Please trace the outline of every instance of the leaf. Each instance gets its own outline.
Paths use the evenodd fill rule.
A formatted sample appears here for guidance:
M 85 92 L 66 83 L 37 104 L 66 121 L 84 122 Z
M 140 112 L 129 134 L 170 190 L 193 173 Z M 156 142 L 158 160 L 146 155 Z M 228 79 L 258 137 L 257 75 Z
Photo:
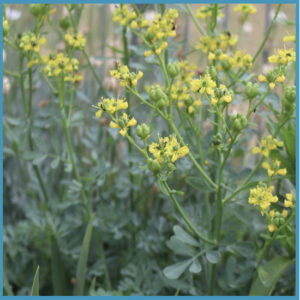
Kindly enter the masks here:
M 33 165 L 38 165 L 44 161 L 47 157 L 47 154 L 41 154 L 32 161 Z
M 84 290 L 86 271 L 89 248 L 90 244 L 93 225 L 94 213 L 90 218 L 83 241 L 82 245 L 76 273 L 76 283 L 74 289 L 74 295 L 80 296 L 84 295 Z
M 60 160 L 59 156 L 58 158 L 57 156 L 54 160 L 53 159 L 50 165 L 50 166 L 52 169 L 56 169 L 58 167 Z
M 213 188 L 206 184 L 206 182 L 202 179 L 204 178 L 189 176 L 186 179 L 186 183 L 199 190 L 203 192 L 206 191 L 213 191 Z
M 178 279 L 181 275 L 189 266 L 192 263 L 193 259 L 190 259 L 177 263 L 165 268 L 163 271 L 164 275 L 169 279 Z
M 190 245 L 195 246 L 199 246 L 199 243 L 191 236 L 180 227 L 181 226 L 175 225 L 173 228 L 173 230 L 177 238 L 183 242 Z
M 39 296 L 39 265 L 36 270 L 36 273 L 35 274 L 33 283 L 31 292 L 31 296 Z
M 206 257 L 209 262 L 213 264 L 215 264 L 219 262 L 220 258 L 220 253 L 218 251 L 210 250 L 212 251 L 207 251 L 206 253 Z
M 235 242 L 237 243 L 227 246 L 226 248 L 228 251 L 236 255 L 240 255 L 244 257 L 249 257 L 253 255 L 255 250 L 253 244 L 249 242 Z
M 3 273 L 3 284 L 4 296 L 14 296 L 11 286 L 7 278 L 6 273 L 4 268 Z
M 286 257 L 280 256 L 281 257 L 276 257 L 263 266 L 258 269 L 258 275 L 251 287 L 249 295 L 252 296 L 270 296 L 275 287 L 277 282 L 281 276 L 294 261 Z
M 65 275 L 63 263 L 61 259 L 61 257 L 59 248 L 55 235 L 51 236 L 51 267 L 52 279 L 54 294 L 55 296 L 59 296 L 66 295 L 66 290 Z
M 186 256 L 192 256 L 196 255 L 196 251 L 190 246 L 186 244 L 185 244 L 176 236 L 172 236 L 170 240 L 166 243 L 169 248 L 176 254 Z
M 189 268 L 189 271 L 192 273 L 200 273 L 202 269 L 202 267 L 198 259 L 195 259 Z

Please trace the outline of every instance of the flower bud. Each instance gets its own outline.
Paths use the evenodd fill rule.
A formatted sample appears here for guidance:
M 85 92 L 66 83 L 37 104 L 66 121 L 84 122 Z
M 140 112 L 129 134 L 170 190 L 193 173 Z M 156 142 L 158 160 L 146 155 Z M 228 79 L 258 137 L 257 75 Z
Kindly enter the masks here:
M 295 86 L 291 87 L 287 87 L 284 91 L 284 94 L 282 99 L 283 111 L 288 114 L 291 114 L 296 108 L 296 91 Z
M 65 17 L 61 19 L 60 18 L 59 23 L 60 27 L 64 30 L 67 30 L 69 28 L 70 24 L 70 19 L 67 17 Z
M 152 159 L 149 159 L 148 162 L 148 166 L 149 170 L 153 172 L 155 174 L 159 173 L 161 171 L 161 167 L 160 163 L 156 160 Z
M 40 15 L 42 12 L 43 8 L 43 4 L 30 4 L 29 9 L 31 14 L 36 17 Z
M 149 137 L 150 133 L 150 128 L 144 123 L 142 124 L 137 126 L 136 130 L 137 136 L 143 140 L 144 140 Z
M 179 74 L 180 70 L 180 68 L 178 64 L 176 63 L 170 63 L 172 64 L 168 64 L 167 69 L 168 75 L 173 79 Z
M 247 122 L 248 124 L 246 117 L 240 112 L 235 115 L 232 116 L 230 120 L 231 126 L 233 130 L 234 131 L 239 132 L 243 130 L 247 125 Z
M 145 34 L 145 38 L 148 42 L 152 42 L 153 38 L 154 40 L 155 34 L 155 33 L 147 31 Z
M 245 93 L 249 100 L 251 100 L 260 94 L 259 89 L 259 85 L 256 83 L 252 84 L 254 83 L 249 82 L 249 84 L 248 82 L 245 89 Z

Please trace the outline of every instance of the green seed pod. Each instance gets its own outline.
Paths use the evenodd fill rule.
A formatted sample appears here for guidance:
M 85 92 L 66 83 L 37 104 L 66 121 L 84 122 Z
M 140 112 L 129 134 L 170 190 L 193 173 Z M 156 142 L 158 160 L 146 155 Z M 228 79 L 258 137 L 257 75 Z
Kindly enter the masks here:
M 213 66 L 208 67 L 206 68 L 206 72 L 204 73 L 208 73 L 214 81 L 217 81 L 218 79 L 218 73 L 215 67 Z
M 149 170 L 153 172 L 155 174 L 159 173 L 161 170 L 162 169 L 160 164 L 157 160 L 151 159 L 149 159 L 148 162 L 148 166 Z
M 243 130 L 247 125 L 248 122 L 246 118 L 243 114 L 239 112 L 235 115 L 231 116 L 230 122 L 232 127 L 233 131 L 239 132 Z
M 151 86 L 149 91 L 149 95 L 152 101 L 156 101 L 159 100 L 160 96 L 159 93 L 160 87 L 157 85 L 153 85 L 155 86 Z
M 254 83 L 249 82 L 249 84 L 248 82 L 245 89 L 245 93 L 249 100 L 251 100 L 260 94 L 259 89 L 259 85 L 256 83 L 252 84 Z
M 219 100 L 223 95 L 223 92 L 221 88 L 216 88 L 214 89 L 215 95 Z
M 29 9 L 31 14 L 36 17 L 40 15 L 42 12 L 43 8 L 43 4 L 30 4 Z
M 150 133 L 150 128 L 144 123 L 142 124 L 137 126 L 136 131 L 137 134 L 139 138 L 142 138 L 140 139 L 144 140 L 149 137 Z
M 119 119 L 118 124 L 121 128 L 125 128 L 127 124 L 126 120 L 123 119 Z
M 145 38 L 148 42 L 152 42 L 153 38 L 154 40 L 155 34 L 155 33 L 147 31 L 145 34 Z
M 3 37 L 6 37 L 8 35 L 10 28 L 10 27 L 8 23 L 7 24 L 4 28 L 3 26 Z
M 170 63 L 172 64 L 168 64 L 167 69 L 168 75 L 173 79 L 179 74 L 180 70 L 180 68 L 178 64 L 176 63 Z
M 266 74 L 267 81 L 270 83 L 270 82 L 274 82 L 276 80 L 277 76 L 277 72 L 274 70 L 271 71 Z
M 60 18 L 59 23 L 60 27 L 64 30 L 67 30 L 69 27 L 71 23 L 70 24 L 70 19 L 67 17 L 65 17 L 61 19 Z
M 222 140 L 221 134 L 219 133 L 215 135 L 214 134 L 212 142 L 214 146 L 219 146 L 221 144 Z
M 186 105 L 189 106 L 193 104 L 194 103 L 194 99 L 191 95 L 186 102 Z
M 226 60 L 222 61 L 221 60 L 221 65 L 223 69 L 223 70 L 228 71 L 232 68 L 231 67 L 230 63 Z

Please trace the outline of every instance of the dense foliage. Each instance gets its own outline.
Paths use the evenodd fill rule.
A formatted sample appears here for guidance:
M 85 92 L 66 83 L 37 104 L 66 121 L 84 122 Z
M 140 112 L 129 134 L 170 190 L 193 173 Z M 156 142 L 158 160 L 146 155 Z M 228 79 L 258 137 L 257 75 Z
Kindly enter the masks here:
M 63 5 L 25 4 L 21 20 L 11 20 L 6 11 L 10 6 L 4 7 L 3 30 L 5 55 L 4 68 L 4 114 L 3 118 L 4 140 L 4 295 L 287 295 L 295 295 L 295 222 L 296 206 L 295 185 L 296 151 L 295 112 L 296 102 L 295 71 L 296 65 L 295 36 L 290 33 L 283 37 L 281 50 L 272 50 L 268 58 L 268 71 L 255 66 L 272 34 L 282 5 L 277 5 L 273 18 L 254 56 L 238 46 L 249 16 L 257 12 L 256 6 L 249 4 L 233 5 L 232 18 L 240 18 L 240 32 L 224 30 L 217 20 L 224 18 L 225 6 L 216 4 L 202 5 L 197 11 L 188 5 L 176 5 L 167 8 L 163 5 L 116 5 L 110 15 L 108 5 L 101 6 L 106 23 L 114 22 L 114 31 L 105 30 L 100 44 L 96 37 L 88 39 L 83 27 L 85 11 L 92 5 L 69 4 Z M 200 33 L 190 52 L 182 53 L 183 41 L 175 37 L 180 29 L 179 14 L 191 20 Z M 94 47 L 101 47 L 101 55 L 92 56 Z M 197 55 L 201 63 L 189 60 L 189 54 Z M 109 34 L 115 37 L 114 46 L 109 40 Z M 294 32 L 294 22 L 289 22 L 290 29 Z

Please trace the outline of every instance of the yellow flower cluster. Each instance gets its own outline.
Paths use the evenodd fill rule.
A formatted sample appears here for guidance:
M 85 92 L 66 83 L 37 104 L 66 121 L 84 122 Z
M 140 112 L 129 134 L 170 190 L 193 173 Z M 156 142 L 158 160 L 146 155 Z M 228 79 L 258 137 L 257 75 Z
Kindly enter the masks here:
M 214 89 L 216 86 L 216 82 L 212 80 L 210 75 L 209 74 L 205 74 L 204 77 L 199 76 L 201 77 L 198 79 L 193 79 L 191 82 L 191 90 L 194 92 L 200 92 L 198 93 L 203 94 L 205 93 L 209 95 L 214 96 Z
M 46 43 L 46 39 L 43 37 L 38 38 L 34 33 L 28 32 L 30 33 L 23 33 L 23 34 L 20 40 L 19 47 L 25 51 L 25 52 L 32 51 L 36 53 L 37 53 L 40 51 L 40 47 L 44 44 Z
M 212 16 L 212 8 L 211 6 L 207 6 L 205 5 L 201 7 L 196 11 L 196 17 L 198 18 L 205 19 Z M 218 12 L 218 16 L 219 18 L 223 18 L 224 16 L 225 15 L 221 12 Z
M 261 75 L 258 76 L 258 81 L 261 82 L 265 82 L 269 84 L 269 87 L 272 91 L 275 87 L 275 83 L 283 83 L 285 80 L 285 76 L 282 72 L 278 72 L 275 70 L 271 71 L 266 75 L 267 76 L 261 74 Z
M 250 69 L 252 66 L 253 57 L 245 51 L 238 50 L 233 54 L 229 55 L 225 53 L 220 51 L 212 52 L 209 53 L 208 58 L 211 62 L 212 61 L 220 62 L 220 65 L 217 65 L 217 69 L 227 71 L 237 68 L 244 69 Z
M 177 137 L 171 136 L 173 137 L 167 137 L 161 138 L 159 139 L 159 143 L 152 143 L 149 147 L 149 151 L 155 158 L 160 164 L 173 163 L 178 159 L 183 157 L 189 153 L 189 149 L 187 145 L 185 145 L 181 147 L 180 146 L 176 138 Z
M 109 113 L 109 114 L 113 114 L 118 111 L 122 109 L 127 109 L 128 107 L 128 102 L 122 99 L 118 99 L 110 98 L 112 99 L 106 98 L 98 102 L 96 116 L 98 118 L 100 118 L 103 112 L 105 111 Z
M 190 82 L 195 75 L 195 70 L 198 68 L 194 65 L 190 65 L 188 61 L 179 61 L 178 64 L 180 68 L 180 71 L 177 77 L 177 81 L 172 85 L 171 90 L 171 97 L 173 101 L 178 101 L 179 108 L 180 107 L 184 107 L 188 113 L 192 114 L 195 110 L 195 106 L 196 107 L 201 105 L 201 100 L 195 100 L 191 97 L 190 96 L 190 89 L 189 91 Z
M 256 9 L 253 5 L 249 4 L 240 4 L 238 5 L 234 8 L 235 13 L 236 12 L 242 12 L 244 14 L 255 14 L 257 10 Z
M 234 46 L 237 42 L 237 36 L 233 35 L 229 32 L 224 32 L 226 33 L 223 33 L 218 36 L 214 36 L 204 35 L 200 37 L 199 43 L 195 46 L 197 50 L 198 49 L 201 49 L 203 53 L 207 53 L 211 52 L 214 53 L 217 49 L 226 50 L 230 47 Z
M 287 208 L 294 208 L 296 204 L 296 200 L 293 194 L 294 193 L 287 193 L 286 195 L 286 199 L 284 201 L 284 206 Z
M 273 195 L 272 193 L 274 189 L 274 187 L 273 186 L 267 187 L 264 183 L 260 183 L 256 188 L 250 189 L 250 195 L 248 199 L 249 204 L 251 204 L 255 206 L 258 206 L 262 214 L 266 213 L 271 204 L 271 203 L 275 203 L 278 202 L 278 197 Z
M 268 158 L 270 153 L 270 151 L 277 149 L 279 146 L 279 148 L 283 147 L 283 143 L 282 141 L 278 141 L 275 137 L 274 139 L 270 134 L 267 138 L 263 138 L 259 146 L 260 147 L 255 147 L 252 149 L 252 153 L 254 154 L 258 154 L 259 153 L 265 157 L 266 158 Z
M 75 49 L 80 49 L 80 50 L 84 49 L 84 48 L 86 44 L 86 40 L 84 36 L 78 33 L 79 34 L 71 34 L 69 33 L 65 35 L 65 39 L 68 45 L 74 48 Z
M 129 24 L 132 20 L 136 18 L 136 14 L 134 11 L 130 10 L 129 5 L 120 5 L 120 7 L 118 7 L 116 6 L 113 12 L 112 17 L 113 22 L 118 22 L 123 26 L 125 26 Z
M 264 162 L 262 165 L 263 168 L 267 170 L 269 178 L 275 175 L 278 175 L 285 176 L 287 172 L 286 168 L 284 168 L 280 169 L 281 162 L 278 160 L 272 160 L 269 162 Z
M 267 58 L 270 63 L 275 63 L 285 65 L 287 65 L 289 62 L 294 61 L 295 63 L 296 59 L 296 52 L 292 49 L 287 49 L 289 50 L 283 49 L 281 49 L 277 51 L 277 55 L 273 55 Z
M 149 56 L 155 54 L 159 55 L 163 49 L 164 49 L 168 46 L 167 39 L 169 37 L 176 37 L 176 32 L 175 19 L 178 18 L 178 11 L 174 9 L 170 9 L 161 16 L 161 14 L 156 14 L 155 20 L 151 22 L 145 33 L 145 38 L 151 45 L 151 50 L 145 51 L 144 55 Z
M 123 136 L 125 136 L 127 133 L 129 127 L 134 126 L 138 123 L 137 122 L 134 117 L 130 119 L 128 115 L 125 113 L 124 112 L 121 118 L 115 120 L 115 122 L 113 121 L 110 122 L 110 127 L 113 128 L 119 128 L 120 130 L 120 134 Z
M 64 81 L 78 82 L 82 80 L 82 76 L 78 74 L 77 73 L 79 65 L 79 61 L 75 58 L 71 58 L 67 57 L 62 53 L 60 53 L 56 55 L 51 55 L 48 57 L 41 56 L 42 62 L 42 63 L 46 65 L 44 68 L 44 71 L 48 77 L 57 77 L 61 75 L 65 76 L 64 77 Z
M 283 40 L 284 43 L 291 42 L 296 42 L 296 36 L 294 35 L 287 35 L 289 36 L 285 36 L 284 35 Z
M 140 80 L 143 76 L 143 72 L 139 71 L 138 73 L 130 72 L 128 66 L 124 65 L 125 66 L 119 66 L 117 70 L 111 70 L 110 72 L 111 76 L 117 79 L 119 79 L 121 80 L 120 85 L 123 87 L 127 86 L 131 87 L 135 87 L 137 85 L 139 78 Z
M 211 104 L 214 105 L 221 103 L 228 103 L 232 102 L 233 92 L 228 90 L 226 86 L 222 84 L 221 83 L 219 87 L 215 89 L 213 97 L 211 99 Z

